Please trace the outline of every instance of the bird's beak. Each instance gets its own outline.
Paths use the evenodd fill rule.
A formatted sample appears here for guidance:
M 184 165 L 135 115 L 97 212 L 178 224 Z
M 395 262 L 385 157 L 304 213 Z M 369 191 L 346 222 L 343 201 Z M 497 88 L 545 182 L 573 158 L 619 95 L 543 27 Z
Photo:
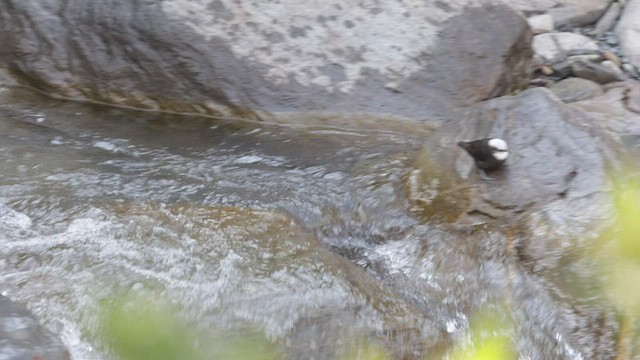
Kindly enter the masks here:
M 458 144 L 457 145 L 464 149 L 467 149 L 469 145 L 469 143 L 467 142 L 458 142 Z

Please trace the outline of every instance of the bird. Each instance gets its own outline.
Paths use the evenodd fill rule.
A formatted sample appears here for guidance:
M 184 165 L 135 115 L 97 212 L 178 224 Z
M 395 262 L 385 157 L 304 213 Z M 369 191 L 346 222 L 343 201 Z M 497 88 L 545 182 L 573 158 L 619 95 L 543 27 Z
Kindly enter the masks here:
M 457 145 L 466 150 L 473 158 L 477 167 L 479 168 L 482 179 L 487 180 L 494 180 L 486 174 L 486 171 L 491 171 L 497 169 L 503 165 L 509 155 L 509 151 L 507 143 L 505 140 L 497 138 L 486 138 L 467 142 L 465 141 L 458 142 Z

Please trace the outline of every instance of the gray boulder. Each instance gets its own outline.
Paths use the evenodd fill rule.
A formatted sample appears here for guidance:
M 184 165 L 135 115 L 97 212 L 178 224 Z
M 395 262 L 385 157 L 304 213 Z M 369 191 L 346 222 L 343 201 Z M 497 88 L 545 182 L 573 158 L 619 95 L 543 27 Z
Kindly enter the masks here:
M 588 114 L 568 107 L 550 91 L 544 88 L 533 88 L 514 96 L 507 96 L 486 101 L 459 115 L 457 119 L 443 125 L 426 144 L 416 163 L 416 174 L 409 175 L 408 196 L 415 208 L 426 207 L 446 208 L 452 213 L 446 220 L 467 224 L 482 223 L 524 223 L 529 230 L 529 236 L 521 245 L 521 250 L 537 269 L 546 269 L 556 266 L 562 253 L 577 245 L 574 241 L 589 241 L 584 234 L 590 232 L 595 221 L 608 217 L 607 201 L 602 191 L 607 185 L 602 147 L 590 134 L 577 124 L 588 122 Z M 459 141 L 477 139 L 486 137 L 501 137 L 510 144 L 510 156 L 504 168 L 491 174 L 493 181 L 481 181 L 470 156 L 454 145 Z M 569 234 L 581 240 L 568 240 Z M 548 252 L 552 248 L 559 251 Z
M 11 74 L 23 83 L 56 96 L 153 110 L 267 119 L 273 114 L 299 112 L 391 114 L 419 119 L 444 113 L 450 104 L 469 103 L 512 92 L 526 86 L 530 59 L 530 32 L 525 19 L 498 0 L 472 6 L 469 0 L 444 2 L 430 1 L 420 5 L 368 2 L 348 7 L 338 2 L 320 3 L 314 7 L 294 0 L 245 3 L 223 0 L 165 0 L 156 2 L 112 0 L 98 2 L 50 0 L 35 2 L 9 0 L 0 2 L 1 40 L 0 60 Z

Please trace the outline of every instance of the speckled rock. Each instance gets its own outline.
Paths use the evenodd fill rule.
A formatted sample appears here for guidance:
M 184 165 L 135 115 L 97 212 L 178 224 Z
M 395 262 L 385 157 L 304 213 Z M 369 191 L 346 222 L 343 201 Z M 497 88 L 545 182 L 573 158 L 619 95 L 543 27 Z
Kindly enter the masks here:
M 640 0 L 631 0 L 627 2 L 622 15 L 615 30 L 620 42 L 620 45 L 624 54 L 636 68 L 640 68 L 640 41 L 637 40 L 640 39 Z
M 567 78 L 551 86 L 550 90 L 566 103 L 588 99 L 602 94 L 604 89 L 597 83 L 586 79 L 578 78 Z
M 1 40 L 0 60 L 21 82 L 59 96 L 148 109 L 270 120 L 274 114 L 298 112 L 365 113 L 384 116 L 389 115 L 422 119 L 446 113 L 450 105 L 466 104 L 525 88 L 528 82 L 530 52 L 530 31 L 521 15 L 498 0 L 480 2 L 469 0 L 431 1 L 415 3 L 364 1 L 348 7 L 342 2 L 320 2 L 313 6 L 295 0 L 248 2 L 225 0 L 108 0 L 97 2 L 74 0 L 45 0 L 37 2 L 8 0 L 0 2 Z

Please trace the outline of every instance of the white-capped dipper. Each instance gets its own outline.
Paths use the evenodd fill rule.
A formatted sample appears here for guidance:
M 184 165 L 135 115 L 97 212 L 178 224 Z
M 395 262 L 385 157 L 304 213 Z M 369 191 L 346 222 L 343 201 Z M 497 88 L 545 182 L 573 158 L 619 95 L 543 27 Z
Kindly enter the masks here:
M 485 171 L 495 170 L 501 166 L 509 156 L 508 146 L 505 140 L 497 138 L 487 138 L 468 142 L 459 142 L 458 145 L 467 151 L 473 158 L 477 167 L 480 169 L 481 177 L 485 180 L 494 180 L 488 176 Z

